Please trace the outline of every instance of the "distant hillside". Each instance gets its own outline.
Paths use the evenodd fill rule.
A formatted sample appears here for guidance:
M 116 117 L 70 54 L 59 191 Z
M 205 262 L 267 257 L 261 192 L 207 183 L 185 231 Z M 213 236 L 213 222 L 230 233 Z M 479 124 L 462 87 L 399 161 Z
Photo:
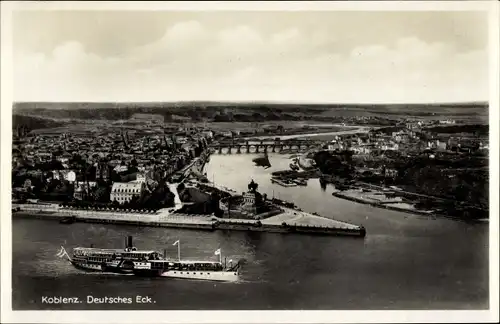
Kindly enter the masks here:
M 474 133 L 478 135 L 485 136 L 489 135 L 489 129 L 488 125 L 447 125 L 443 126 L 438 126 L 434 127 L 426 128 L 427 131 L 437 133 L 453 134 L 462 133 Z
M 417 104 L 412 103 L 404 104 L 372 104 L 360 103 L 356 104 L 348 103 L 335 103 L 325 104 L 265 102 L 223 102 L 201 101 L 182 101 L 180 102 L 18 102 L 14 103 L 13 108 L 22 110 L 25 109 L 42 108 L 55 109 L 85 109 L 108 108 L 124 108 L 129 107 L 158 108 L 156 107 L 167 108 L 197 107 L 201 108 L 206 107 L 235 107 L 248 108 L 262 106 L 287 109 L 302 108 L 319 108 L 323 109 L 330 108 L 351 108 L 355 107 L 393 109 L 399 109 L 411 107 L 414 108 L 429 108 L 433 107 L 450 108 L 475 108 L 479 107 L 488 108 L 488 102 L 439 103 Z
M 24 126 L 27 130 L 31 130 L 47 128 L 53 128 L 62 126 L 64 123 L 45 118 L 41 117 L 33 116 L 17 115 L 13 115 L 12 125 L 12 129 L 16 131 L 17 127 Z
M 128 119 L 137 114 L 154 114 L 162 116 L 166 122 L 171 121 L 189 119 L 193 121 L 201 121 L 224 122 L 232 121 L 253 122 L 279 120 L 306 120 L 331 121 L 341 117 L 369 116 L 385 118 L 432 116 L 451 118 L 464 118 L 469 117 L 480 120 L 488 121 L 488 105 L 484 103 L 440 104 L 383 104 L 372 105 L 362 104 L 310 104 L 244 103 L 193 102 L 163 103 L 66 103 L 25 103 L 15 103 L 13 107 L 14 112 L 57 119 L 92 119 L 109 120 Z

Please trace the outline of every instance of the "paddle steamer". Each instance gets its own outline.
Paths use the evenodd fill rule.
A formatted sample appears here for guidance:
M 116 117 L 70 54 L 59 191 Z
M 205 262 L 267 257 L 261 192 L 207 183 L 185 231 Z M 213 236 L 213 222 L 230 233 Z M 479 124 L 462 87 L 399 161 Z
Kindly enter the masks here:
M 126 245 L 125 249 L 107 249 L 78 247 L 74 248 L 71 257 L 62 246 L 57 256 L 67 258 L 75 268 L 87 271 L 93 271 L 134 275 L 138 276 L 155 277 L 161 277 L 185 279 L 202 280 L 225 281 L 233 282 L 239 280 L 239 270 L 240 266 L 239 262 L 233 264 L 232 260 L 223 263 L 221 249 L 216 250 L 214 254 L 219 256 L 219 261 L 189 260 L 182 260 L 180 257 L 180 242 L 179 240 L 174 243 L 178 248 L 178 259 L 170 259 L 166 257 L 166 251 L 162 254 L 153 250 L 137 250 L 132 244 L 132 237 L 129 236 L 126 240 Z

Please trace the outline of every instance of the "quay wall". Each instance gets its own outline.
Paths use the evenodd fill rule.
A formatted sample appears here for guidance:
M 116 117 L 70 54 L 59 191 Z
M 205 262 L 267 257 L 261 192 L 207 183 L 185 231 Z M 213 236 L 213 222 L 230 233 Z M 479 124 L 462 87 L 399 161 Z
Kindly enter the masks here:
M 158 227 L 177 228 L 181 229 L 204 230 L 214 230 L 211 224 L 197 223 L 178 223 L 155 221 L 150 221 L 146 222 L 137 220 L 117 219 L 109 219 L 87 218 L 83 218 L 79 217 L 75 220 L 78 222 L 91 223 L 104 223 L 126 225 L 146 226 L 151 227 Z
M 38 213 L 27 211 L 20 211 L 12 214 L 13 218 L 28 218 L 46 220 L 60 220 L 66 217 L 58 213 L 52 212 L 36 212 Z
M 226 220 L 214 221 L 208 218 L 203 220 L 199 217 L 193 216 L 195 219 L 178 219 L 174 217 L 166 217 L 158 215 L 130 215 L 126 214 L 104 215 L 100 212 L 95 212 L 91 214 L 83 213 L 73 213 L 69 216 L 67 212 L 55 211 L 46 211 L 23 210 L 12 213 L 12 218 L 31 218 L 47 220 L 61 220 L 70 218 L 76 222 L 129 225 L 173 228 L 199 230 L 230 230 L 292 234 L 312 234 L 335 235 L 362 237 L 366 235 L 364 228 L 355 228 L 348 229 L 340 227 L 316 226 L 307 225 L 285 226 L 270 224 L 259 224 L 255 221 L 250 220 L 246 221 L 237 220 L 233 221 Z
M 355 229 L 333 228 L 317 226 L 309 226 L 305 225 L 297 226 L 283 226 L 267 224 L 263 224 L 259 227 L 254 224 L 246 223 L 225 223 L 217 226 L 217 229 L 224 230 L 238 230 L 242 231 L 265 232 L 287 234 L 301 234 L 332 235 L 360 237 L 364 237 L 367 232 L 363 229 Z

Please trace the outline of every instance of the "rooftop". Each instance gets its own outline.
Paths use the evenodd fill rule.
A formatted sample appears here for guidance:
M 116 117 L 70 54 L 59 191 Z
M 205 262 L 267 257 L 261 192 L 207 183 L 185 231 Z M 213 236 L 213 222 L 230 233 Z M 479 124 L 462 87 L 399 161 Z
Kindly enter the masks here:
M 115 182 L 112 187 L 112 191 L 115 191 L 121 189 L 141 189 L 142 183 L 138 182 Z

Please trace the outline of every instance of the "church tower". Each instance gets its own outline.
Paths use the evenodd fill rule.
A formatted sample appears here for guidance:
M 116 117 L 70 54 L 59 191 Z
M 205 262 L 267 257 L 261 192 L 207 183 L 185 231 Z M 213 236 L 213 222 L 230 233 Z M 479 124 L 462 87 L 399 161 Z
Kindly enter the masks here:
M 109 177 L 109 166 L 106 164 L 108 163 L 100 162 L 96 164 L 96 177 L 97 179 L 101 179 L 105 181 L 108 181 Z

